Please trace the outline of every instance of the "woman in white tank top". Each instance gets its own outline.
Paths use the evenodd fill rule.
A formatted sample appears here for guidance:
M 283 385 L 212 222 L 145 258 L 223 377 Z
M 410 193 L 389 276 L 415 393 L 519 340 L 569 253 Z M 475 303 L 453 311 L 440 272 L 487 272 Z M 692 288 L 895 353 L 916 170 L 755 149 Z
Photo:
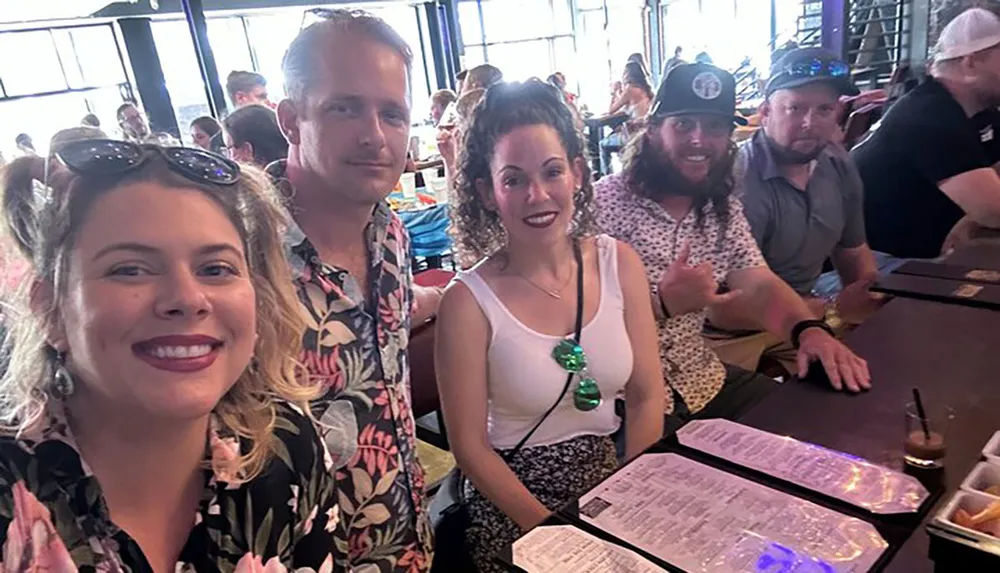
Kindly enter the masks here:
M 605 235 L 593 236 L 592 187 L 583 138 L 574 127 L 573 116 L 552 87 L 534 80 L 521 84 L 504 84 L 490 88 L 464 135 L 456 182 L 455 231 L 460 248 L 482 259 L 474 268 L 460 274 L 443 296 L 437 323 L 436 371 L 449 440 L 462 472 L 469 479 L 465 489 L 471 524 L 465 536 L 479 571 L 495 571 L 489 557 L 610 474 L 618 465 L 611 436 L 621 424 L 613 409 L 615 396 L 624 396 L 626 407 L 626 456 L 635 456 L 662 436 L 663 388 L 653 316 L 643 267 L 635 251 Z M 583 290 L 580 343 L 588 367 L 567 384 L 567 371 L 555 360 L 574 333 L 577 316 L 578 271 L 582 269 Z M 552 411 L 515 455 L 511 452 L 554 405 Z

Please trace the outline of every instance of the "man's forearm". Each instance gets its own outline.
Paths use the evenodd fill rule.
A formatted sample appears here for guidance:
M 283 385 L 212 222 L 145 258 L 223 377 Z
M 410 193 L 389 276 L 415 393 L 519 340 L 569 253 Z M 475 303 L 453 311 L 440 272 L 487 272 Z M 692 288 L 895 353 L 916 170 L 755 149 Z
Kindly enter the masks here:
M 791 340 L 791 332 L 795 325 L 804 320 L 814 320 L 818 318 L 810 309 L 805 300 L 781 280 L 771 280 L 755 289 L 750 302 L 751 308 L 759 309 L 758 321 L 767 331 L 784 340 Z
M 708 319 L 712 326 L 724 330 L 758 330 L 764 328 L 759 319 L 759 312 L 752 307 L 754 300 L 743 300 L 742 296 L 729 303 L 708 308 Z
M 833 257 L 834 262 L 834 266 L 841 280 L 843 287 L 847 287 L 855 283 L 869 283 L 875 281 L 878 277 L 878 267 L 873 254 L 868 257 Z

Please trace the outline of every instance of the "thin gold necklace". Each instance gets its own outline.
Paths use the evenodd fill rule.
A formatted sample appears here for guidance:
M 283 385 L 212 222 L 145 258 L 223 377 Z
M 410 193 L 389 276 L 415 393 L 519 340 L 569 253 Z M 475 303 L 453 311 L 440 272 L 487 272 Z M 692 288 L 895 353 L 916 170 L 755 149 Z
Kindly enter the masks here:
M 575 263 L 571 264 L 571 271 L 563 282 L 562 286 L 557 289 L 553 290 L 544 287 L 536 283 L 520 272 L 515 271 L 517 275 L 529 284 L 539 290 L 543 292 L 552 298 L 558 300 L 562 298 L 561 294 L 565 289 L 567 287 L 573 276 L 573 267 Z

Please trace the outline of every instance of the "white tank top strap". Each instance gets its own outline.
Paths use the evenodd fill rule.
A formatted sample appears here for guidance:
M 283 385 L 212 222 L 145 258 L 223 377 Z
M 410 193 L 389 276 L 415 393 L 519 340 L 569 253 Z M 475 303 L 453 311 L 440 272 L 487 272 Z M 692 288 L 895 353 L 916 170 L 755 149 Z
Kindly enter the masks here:
M 602 300 L 623 301 L 623 296 L 619 279 L 617 249 L 617 241 L 609 235 L 601 234 L 596 237 L 596 241 L 599 260 L 600 278 L 602 293 Z
M 509 312 L 488 284 L 478 273 L 478 264 L 470 270 L 460 272 L 455 276 L 455 280 L 460 281 L 469 289 L 489 323 L 494 334 L 505 320 L 509 320 Z

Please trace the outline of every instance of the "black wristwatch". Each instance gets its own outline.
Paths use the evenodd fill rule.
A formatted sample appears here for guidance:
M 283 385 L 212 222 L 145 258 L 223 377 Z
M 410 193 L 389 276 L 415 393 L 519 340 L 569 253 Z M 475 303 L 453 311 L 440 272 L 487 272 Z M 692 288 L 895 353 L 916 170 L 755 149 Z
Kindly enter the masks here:
M 798 349 L 800 345 L 800 337 L 803 332 L 810 328 L 820 328 L 828 333 L 831 337 L 835 337 L 835 334 L 833 330 L 825 321 L 816 319 L 808 319 L 799 322 L 793 326 L 791 333 L 791 341 L 794 348 Z
M 658 288 L 654 286 L 652 292 L 654 316 L 660 320 L 666 320 L 672 317 L 672 316 L 666 304 L 663 300 L 658 291 Z

